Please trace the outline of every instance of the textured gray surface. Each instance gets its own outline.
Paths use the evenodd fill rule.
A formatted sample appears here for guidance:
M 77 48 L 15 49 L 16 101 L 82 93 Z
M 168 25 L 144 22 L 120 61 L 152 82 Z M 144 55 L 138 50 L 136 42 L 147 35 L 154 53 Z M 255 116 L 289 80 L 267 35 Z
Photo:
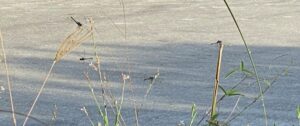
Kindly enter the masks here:
M 244 60 L 250 69 L 250 65 L 243 44 L 228 12 L 222 0 L 139 0 L 125 0 L 127 25 L 127 41 L 123 36 L 123 17 L 122 7 L 118 0 L 108 0 L 100 1 L 88 0 L 84 1 L 72 0 L 67 2 L 58 0 L 44 1 L 31 0 L 15 1 L 0 0 L 0 26 L 5 42 L 13 87 L 13 93 L 16 111 L 26 114 L 51 64 L 60 41 L 77 26 L 68 17 L 73 16 L 84 23 L 86 17 L 93 17 L 97 31 L 96 40 L 99 52 L 102 57 L 102 69 L 110 81 L 111 87 L 116 97 L 120 97 L 120 77 L 122 72 L 131 72 L 132 84 L 135 93 L 133 97 L 127 87 L 123 114 L 128 126 L 134 125 L 134 117 L 132 99 L 140 103 L 144 101 L 143 97 L 147 87 L 147 83 L 143 81 L 145 74 L 152 74 L 159 67 L 161 74 L 161 78 L 153 88 L 140 114 L 140 124 L 144 126 L 173 126 L 181 120 L 188 122 L 191 104 L 196 103 L 200 115 L 208 108 L 210 104 L 217 52 L 217 47 L 208 44 L 220 40 L 224 41 L 225 45 L 221 82 L 227 88 L 239 80 L 239 76 L 224 80 L 225 73 L 239 64 L 240 60 Z M 299 26 L 300 2 L 296 0 L 267 0 L 261 1 L 251 0 L 247 1 L 231 0 L 230 4 L 251 49 L 258 68 L 259 75 L 265 78 L 269 78 L 288 66 L 293 59 L 288 76 L 281 77 L 270 89 L 265 97 L 266 108 L 269 115 L 269 124 L 286 125 L 297 125 L 295 111 L 296 106 L 300 104 L 299 91 L 299 74 L 300 59 Z M 47 85 L 32 115 L 45 122 L 50 123 L 54 103 L 58 107 L 56 125 L 89 125 L 88 119 L 80 109 L 85 105 L 90 112 L 93 122 L 99 120 L 94 102 L 92 100 L 87 83 L 82 74 L 88 67 L 88 63 L 79 61 L 80 56 L 92 56 L 94 51 L 90 40 L 78 48 L 56 65 Z M 232 126 L 247 125 L 264 125 L 261 103 L 257 102 L 254 106 L 232 122 Z M 1 76 L 0 86 L 4 86 L 6 90 L 0 92 L 0 109 L 9 109 L 8 91 L 5 81 L 5 74 L 3 64 L 1 62 Z M 227 99 L 221 106 L 220 119 L 225 119 L 234 105 L 237 97 Z M 1 113 L 0 119 L 1 125 L 11 125 L 10 113 Z M 251 95 L 258 93 L 257 85 L 251 85 L 244 91 Z M 97 80 L 96 73 L 89 68 L 92 80 Z M 240 108 L 251 100 L 243 98 L 241 102 Z M 24 117 L 17 116 L 18 125 L 22 124 Z M 110 18 L 118 26 L 121 32 L 111 23 Z M 28 125 L 40 125 L 31 120 Z M 96 92 L 100 94 L 99 87 L 95 87 Z M 274 60 L 277 56 L 284 56 Z

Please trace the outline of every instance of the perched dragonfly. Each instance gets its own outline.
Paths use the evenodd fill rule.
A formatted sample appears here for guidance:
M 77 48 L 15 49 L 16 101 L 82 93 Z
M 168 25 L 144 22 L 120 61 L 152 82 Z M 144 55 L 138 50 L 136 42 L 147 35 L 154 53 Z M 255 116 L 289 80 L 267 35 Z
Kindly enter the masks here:
M 86 61 L 89 62 L 89 67 L 91 67 L 95 70 L 96 70 L 97 72 L 98 68 L 96 64 L 94 64 L 93 59 L 93 57 L 85 57 L 85 51 L 83 52 L 84 54 L 84 56 L 82 56 L 78 59 L 81 61 L 85 62 L 86 64 Z
M 211 45 L 216 44 L 222 44 L 222 41 L 218 40 L 217 42 L 213 43 L 209 44 Z
M 146 78 L 144 78 L 144 81 L 149 80 L 150 80 L 151 83 L 158 78 L 160 74 L 159 69 L 157 69 L 157 72 L 151 76 L 150 76 Z
M 159 77 L 160 73 L 159 74 L 159 69 L 157 69 L 157 72 L 153 75 L 144 79 L 144 81 L 149 80 L 149 85 L 147 89 L 146 94 L 145 93 L 144 97 L 147 97 L 151 90 L 153 85 L 158 77 Z
M 83 58 L 82 56 L 78 59 L 81 61 L 89 60 L 93 60 L 93 57 L 85 57 L 85 49 L 83 53 L 84 53 L 84 54 Z
M 88 59 L 92 60 L 94 58 L 90 57 L 82 57 L 78 60 L 84 61 L 85 60 L 90 60 Z
M 149 80 L 152 82 L 153 81 L 158 78 L 159 74 L 159 72 L 158 72 L 152 76 L 145 78 L 144 81 Z
M 71 16 L 71 18 L 80 28 L 82 25 L 82 23 L 76 20 Z

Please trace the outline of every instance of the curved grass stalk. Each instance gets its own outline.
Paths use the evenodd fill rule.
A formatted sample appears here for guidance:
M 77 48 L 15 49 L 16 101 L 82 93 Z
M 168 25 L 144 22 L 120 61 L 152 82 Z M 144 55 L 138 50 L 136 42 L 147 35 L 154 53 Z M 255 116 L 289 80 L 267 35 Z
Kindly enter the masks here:
M 85 33 L 83 33 L 83 29 L 84 30 L 82 27 L 78 26 L 77 29 L 67 36 L 61 44 L 58 49 L 54 59 L 52 65 L 49 70 L 47 75 L 32 105 L 23 123 L 23 126 L 25 126 L 28 120 L 28 118 L 31 114 L 31 113 L 43 90 L 50 75 L 55 64 L 59 61 L 66 55 L 71 52 L 71 51 L 77 47 L 84 41 L 88 39 L 92 36 L 92 32 L 91 28 L 86 29 L 86 30 Z M 93 24 L 90 24 L 90 27 L 93 27 Z
M 256 69 L 256 65 L 254 61 L 253 57 L 249 48 L 240 28 L 236 20 L 234 15 L 229 6 L 226 0 L 224 0 L 224 2 L 227 8 L 230 13 L 233 20 L 238 30 L 243 42 L 247 52 L 249 58 L 255 74 L 256 82 L 258 84 L 259 88 L 260 96 L 262 103 L 263 110 L 265 121 L 265 126 L 268 126 L 268 120 L 267 113 L 264 100 L 264 96 L 260 81 L 257 70 Z
M 42 121 L 37 118 L 32 116 L 28 116 L 29 118 L 45 126 L 49 126 L 48 125 L 47 123 Z M 16 115 L 22 116 L 26 117 L 27 115 L 26 114 L 14 111 L 15 116 Z M 1 110 L 0 108 L 0 112 L 7 113 L 13 113 L 12 111 L 8 110 Z

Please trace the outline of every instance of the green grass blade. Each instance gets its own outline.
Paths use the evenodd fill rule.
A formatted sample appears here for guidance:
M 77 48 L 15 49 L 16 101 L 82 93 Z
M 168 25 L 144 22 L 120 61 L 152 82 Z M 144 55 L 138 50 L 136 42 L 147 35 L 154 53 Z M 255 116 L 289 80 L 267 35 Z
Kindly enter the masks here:
M 233 69 L 226 74 L 225 75 L 225 79 L 226 79 L 237 72 L 238 70 L 239 72 L 239 68 L 235 68 Z
M 256 66 L 250 50 L 248 47 L 246 40 L 245 40 L 241 30 L 232 11 L 231 10 L 226 0 L 223 0 L 229 12 L 230 13 L 233 20 L 237 28 L 242 39 L 247 52 L 249 58 L 255 74 L 256 80 L 256 84 L 257 82 L 259 89 L 260 93 L 259 97 L 260 96 L 262 103 L 263 110 L 265 121 L 265 126 L 268 126 L 268 122 L 267 113 L 264 101 L 264 97 L 263 92 L 260 81 L 256 68 Z
M 190 125 L 188 126 L 192 126 L 193 123 L 195 118 L 196 118 L 197 115 L 196 106 L 194 103 L 192 106 L 191 114 L 191 118 Z
M 244 68 L 242 71 L 243 73 L 250 77 L 254 76 L 255 74 L 250 70 Z
M 298 121 L 299 119 L 300 121 L 300 106 L 299 104 L 296 110 L 297 114 Z
M 226 91 L 220 84 L 219 87 L 223 92 L 226 96 L 227 91 L 226 93 Z
M 244 67 L 244 63 L 245 62 L 241 61 L 240 66 L 240 71 L 243 71 Z
M 239 95 L 243 95 L 237 90 L 233 89 L 230 89 L 226 90 L 226 96 L 232 96 Z

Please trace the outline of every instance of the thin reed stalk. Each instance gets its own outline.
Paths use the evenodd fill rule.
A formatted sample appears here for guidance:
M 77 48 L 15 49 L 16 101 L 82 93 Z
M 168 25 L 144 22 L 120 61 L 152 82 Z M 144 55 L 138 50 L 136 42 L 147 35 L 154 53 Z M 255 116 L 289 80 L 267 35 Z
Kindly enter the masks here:
M 212 100 L 211 113 L 210 121 L 213 121 L 211 122 L 215 121 L 216 112 L 217 104 L 218 88 L 219 87 L 220 73 L 221 68 L 222 56 L 223 48 L 224 46 L 221 41 L 218 41 L 217 43 L 219 47 L 218 56 L 217 64 L 216 69 L 216 73 L 213 94 Z
M 241 96 L 239 96 L 231 112 L 227 118 L 226 118 L 224 122 L 228 122 L 228 121 L 236 109 L 240 100 Z
M 123 12 L 124 28 L 124 35 L 126 41 L 127 38 L 127 25 L 126 16 L 125 5 L 124 0 L 120 0 L 122 6 Z
M 94 126 L 95 126 L 95 125 L 90 116 L 89 115 L 89 114 L 85 106 L 81 109 L 83 111 L 90 122 L 91 125 Z
M 107 108 L 106 106 L 108 105 L 112 108 L 114 108 L 110 101 L 109 100 L 107 96 L 108 95 L 112 96 L 111 92 L 108 92 L 111 94 L 107 94 L 106 88 L 107 88 L 104 84 L 104 80 L 106 79 L 102 76 L 101 65 L 101 60 L 100 56 L 97 51 L 97 46 L 95 40 L 95 34 L 94 34 L 96 29 L 95 28 L 93 24 L 94 24 L 94 21 L 91 19 L 89 19 L 89 23 L 92 24 L 90 30 L 94 32 L 91 33 L 92 42 L 93 40 L 93 45 L 94 55 L 96 60 L 96 64 L 98 75 L 100 82 L 101 93 L 103 102 L 103 106 L 105 106 L 103 109 L 105 110 L 103 111 L 101 110 L 103 114 L 102 118 L 103 118 L 108 121 L 108 119 L 107 114 L 108 116 Z M 125 122 L 122 116 L 120 117 L 123 124 L 125 124 Z M 117 111 L 114 109 L 112 109 L 113 113 L 117 115 Z M 112 19 L 107 16 L 106 17 L 110 19 L 111 22 L 115 25 L 115 24 Z M 115 27 L 120 30 L 117 26 Z
M 35 106 L 35 105 L 39 98 L 43 90 L 50 75 L 54 66 L 56 63 L 56 61 L 53 61 L 52 66 L 51 64 L 50 70 L 49 70 L 47 75 L 46 78 L 45 78 L 43 83 L 34 101 L 28 113 L 27 114 L 25 119 L 23 123 L 23 126 L 25 126 L 29 118 L 29 116 L 30 116 L 32 111 Z
M 102 94 L 103 104 L 105 106 L 107 106 L 106 102 L 107 100 L 105 91 L 105 87 L 102 85 L 104 85 L 103 82 L 101 68 L 101 64 L 100 57 L 97 52 L 97 47 L 96 45 L 94 32 L 92 32 L 92 36 L 91 34 L 93 43 L 94 50 L 94 54 L 96 58 L 97 69 L 100 82 L 100 86 Z M 107 109 L 108 108 L 104 107 L 104 113 L 106 119 L 107 116 Z M 90 19 L 90 23 L 92 24 L 94 23 L 93 20 Z M 93 31 L 95 30 L 94 27 L 91 27 L 91 30 Z M 112 106 L 111 103 L 110 105 Z
M 262 102 L 263 112 L 265 120 L 265 126 L 268 126 L 268 120 L 267 113 L 265 105 L 263 92 L 260 81 L 257 70 L 256 69 L 256 65 L 255 63 L 249 47 L 248 46 L 246 41 L 238 24 L 237 21 L 226 0 L 223 0 L 229 12 L 230 13 L 233 20 L 237 28 L 242 39 L 247 52 L 249 58 L 255 74 L 256 82 L 257 83 L 259 88 L 260 96 Z
M 144 94 L 144 98 L 147 98 L 151 90 L 155 80 L 149 82 L 149 86 L 148 86 L 145 96 Z
M 0 32 L 0 38 L 2 50 L 3 57 L 5 66 L 6 74 L 7 83 L 8 87 L 9 95 L 10 102 L 12 115 L 12 121 L 14 125 L 15 126 L 17 125 L 16 117 L 15 114 L 14 105 L 12 93 L 12 89 L 10 81 L 9 72 L 7 62 L 6 55 L 4 47 L 4 43 L 3 38 L 1 31 Z
M 206 117 L 208 117 L 210 112 L 211 112 L 211 108 L 209 108 L 203 115 L 201 119 L 198 121 L 197 126 L 199 126 Z M 248 76 L 244 76 L 239 82 L 234 85 L 231 89 L 234 89 L 241 84 L 242 84 L 243 80 L 244 82 L 245 80 L 247 77 Z M 224 94 L 218 99 L 217 104 L 223 100 L 226 96 L 226 94 Z
M 121 115 L 121 111 L 124 99 L 125 89 L 126 81 L 128 78 L 127 79 L 128 76 L 122 73 L 122 78 L 123 82 L 122 87 L 122 91 L 121 98 L 119 106 L 117 105 L 119 104 L 116 104 L 117 108 L 117 113 L 116 117 L 115 126 L 119 126 L 119 124 L 120 120 L 119 122 Z
M 102 117 L 104 124 L 104 126 L 109 126 L 109 121 L 106 113 L 103 113 L 103 112 L 100 105 L 99 101 L 98 101 L 96 96 L 94 92 L 94 90 L 91 84 L 91 81 L 87 73 L 84 73 L 84 75 L 87 81 L 88 81 L 88 85 L 90 89 L 93 99 L 96 104 L 98 111 Z
M 136 105 L 136 101 L 134 101 L 134 106 L 135 120 L 136 126 L 139 126 L 138 113 L 137 106 Z

